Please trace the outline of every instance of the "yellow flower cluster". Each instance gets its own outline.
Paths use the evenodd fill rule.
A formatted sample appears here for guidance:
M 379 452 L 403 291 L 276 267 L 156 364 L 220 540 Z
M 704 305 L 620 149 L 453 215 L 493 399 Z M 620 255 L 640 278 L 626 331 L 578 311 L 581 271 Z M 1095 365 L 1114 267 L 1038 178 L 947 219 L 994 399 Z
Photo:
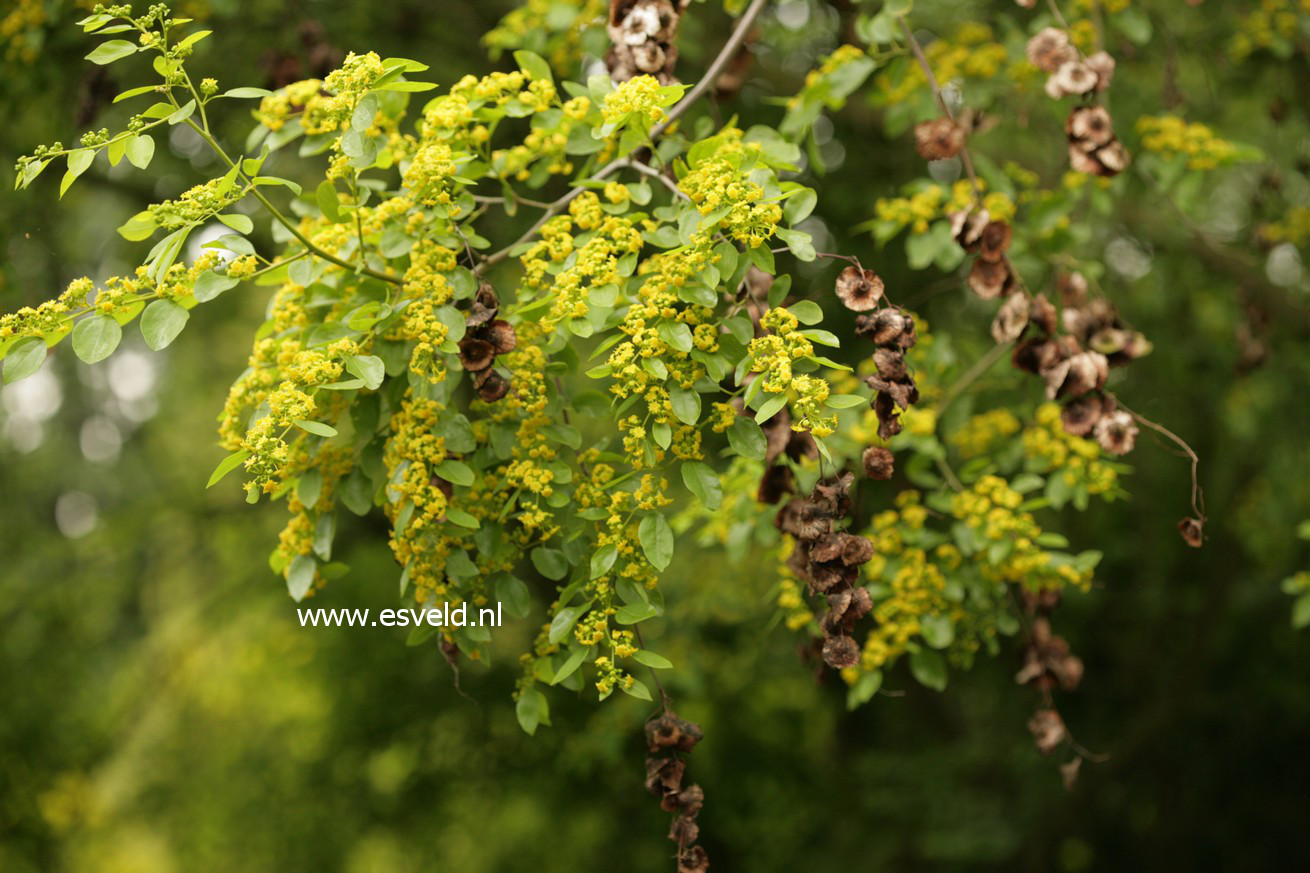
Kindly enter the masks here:
M 1268 242 L 1273 244 L 1285 242 L 1300 246 L 1310 242 L 1310 207 L 1296 206 L 1288 209 L 1283 220 L 1263 225 L 1260 230 L 1260 236 Z M 1 339 L 4 333 L 0 333 Z
M 658 123 L 664 119 L 665 113 L 661 105 L 662 97 L 658 81 L 651 75 L 639 75 L 621 84 L 617 88 L 605 95 L 602 105 L 602 119 L 608 124 L 621 125 L 633 117 Z
M 697 237 L 711 237 L 720 228 L 730 237 L 752 248 L 764 244 L 772 237 L 783 215 L 781 206 L 775 202 L 764 202 L 765 190 L 750 179 L 749 171 L 742 168 L 754 162 L 746 160 L 749 151 L 759 149 L 755 144 L 743 143 L 741 131 L 732 128 L 719 136 L 721 143 L 713 155 L 697 164 L 678 184 L 679 189 L 688 196 L 702 216 L 718 216 L 714 225 L 697 230 Z
M 311 102 L 319 100 L 323 87 L 323 80 L 311 79 L 293 83 L 278 91 L 262 98 L 258 110 L 254 113 L 256 120 L 271 130 L 280 130 L 292 116 L 302 113 Z
M 751 370 L 761 374 L 764 390 L 771 393 L 794 392 L 792 406 L 795 417 L 791 427 L 797 431 L 807 430 L 820 437 L 831 435 L 836 429 L 836 416 L 821 413 L 830 391 L 826 380 L 803 374 L 793 375 L 793 362 L 813 354 L 814 350 L 811 342 L 799 332 L 799 322 L 791 312 L 781 308 L 774 308 L 767 311 L 761 319 L 761 327 L 770 332 L 751 341 L 747 350 L 752 359 Z
M 458 216 L 458 207 L 453 207 L 449 183 L 456 170 L 451 148 L 444 143 L 436 142 L 420 147 L 403 173 L 402 184 L 416 201 L 430 207 L 440 204 L 446 207 L 452 217 Z
M 1237 156 L 1237 150 L 1233 144 L 1216 136 L 1208 126 L 1200 123 L 1189 123 L 1177 116 L 1168 114 L 1157 116 L 1141 116 L 1136 123 L 1136 130 L 1142 136 L 1141 147 L 1148 151 L 1169 155 L 1183 155 L 1187 157 L 1189 169 L 1204 170 L 1233 162 Z
M 496 51 L 513 51 L 535 42 L 544 36 L 546 43 L 546 58 L 559 74 L 572 74 L 581 58 L 583 34 L 590 26 L 603 25 L 608 5 L 604 0 L 573 0 L 565 4 L 556 0 L 526 0 L 507 13 L 494 28 L 483 37 L 484 44 Z
M 984 455 L 996 448 L 1007 438 L 1019 432 L 1022 426 L 1017 417 L 1007 409 L 998 408 L 970 417 L 950 438 L 964 459 L 970 459 Z
M 968 179 L 960 179 L 949 187 L 936 183 L 917 182 L 904 196 L 878 199 L 875 203 L 875 220 L 887 223 L 891 231 L 884 235 L 889 238 L 907 227 L 915 234 L 927 233 L 932 222 L 946 217 L 953 213 L 970 207 L 974 200 L 974 188 Z M 1009 196 L 998 191 L 984 195 L 983 204 L 992 219 L 1006 221 L 1012 220 L 1016 212 L 1015 204 Z
M 1047 402 L 1037 409 L 1034 424 L 1023 431 L 1022 440 L 1025 455 L 1039 463 L 1041 471 L 1064 477 L 1066 484 L 1072 487 L 1080 483 L 1085 484 L 1089 494 L 1105 494 L 1116 487 L 1118 475 L 1114 467 L 1101 460 L 1101 450 L 1097 442 L 1067 433 L 1062 425 L 1059 405 Z
M 991 475 L 983 477 L 968 490 L 953 495 L 951 506 L 952 515 L 972 533 L 977 558 L 985 559 L 979 564 L 984 580 L 1020 584 L 1032 590 L 1059 590 L 1069 585 L 1085 589 L 1091 585 L 1092 571 L 1081 572 L 1069 564 L 1059 562 L 1036 542 L 1042 531 L 1031 514 L 1019 510 L 1024 498 L 1003 479 Z
M 1270 49 L 1294 41 L 1302 30 L 1302 13 L 1310 13 L 1310 0 L 1261 0 L 1259 7 L 1240 17 L 1229 45 L 1229 54 L 1235 60 L 1243 60 L 1258 51 Z
M 222 179 L 214 179 L 187 190 L 176 199 L 150 205 L 146 210 L 160 228 L 169 230 L 207 220 L 241 198 L 245 191 L 231 185 L 226 192 L 220 190 Z
M 962 78 L 992 79 L 1005 69 L 1008 55 L 1005 46 L 995 40 L 991 29 L 981 24 L 971 22 L 961 25 L 951 40 L 941 39 L 928 44 L 924 49 L 925 56 L 937 79 L 943 83 Z M 904 102 L 928 87 L 926 78 L 920 65 L 911 63 L 904 67 L 900 79 L 894 79 L 891 73 L 882 72 L 874 82 L 884 103 L 893 104 Z

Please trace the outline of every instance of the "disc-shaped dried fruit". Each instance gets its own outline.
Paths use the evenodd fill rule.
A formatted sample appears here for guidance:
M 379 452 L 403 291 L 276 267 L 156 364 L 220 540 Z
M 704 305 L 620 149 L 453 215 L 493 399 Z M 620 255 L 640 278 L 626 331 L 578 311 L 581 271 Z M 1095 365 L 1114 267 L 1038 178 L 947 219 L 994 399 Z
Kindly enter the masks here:
M 884 481 L 891 479 L 894 473 L 894 454 L 889 450 L 880 446 L 870 446 L 863 452 L 862 461 L 866 475 L 872 479 Z
M 998 261 L 1003 258 L 1011 243 L 1013 234 L 1011 226 L 1007 222 L 999 221 L 990 221 L 984 227 L 979 239 L 979 257 L 987 261 Z
M 495 348 L 490 342 L 472 337 L 465 337 L 459 344 L 459 355 L 461 364 L 465 370 L 472 372 L 485 370 L 493 363 L 496 352 Z
M 835 669 L 843 669 L 854 666 L 859 662 L 860 652 L 858 644 L 851 638 L 847 636 L 830 636 L 825 640 L 822 650 L 822 657 L 827 664 Z
M 1189 517 L 1181 520 L 1178 524 L 1178 529 L 1182 537 L 1187 544 L 1194 548 L 1200 548 L 1203 544 L 1203 520 L 1193 517 Z
M 1116 64 L 1114 58 L 1105 51 L 1100 51 L 1086 58 L 1085 64 L 1097 75 L 1096 91 L 1104 91 L 1109 87 L 1112 81 Z
M 970 252 L 975 250 L 984 229 L 990 220 L 989 212 L 984 209 L 978 211 L 960 210 L 951 214 L 951 233 L 961 247 Z
M 1054 333 L 1057 322 L 1057 313 L 1055 308 L 1043 293 L 1038 295 L 1032 300 L 1029 312 L 1029 321 L 1048 334 Z
M 1105 415 L 1099 420 L 1093 431 L 1093 435 L 1103 450 L 1111 454 L 1122 455 L 1132 452 L 1139 430 L 1131 416 L 1123 410 L 1116 410 Z
M 1085 437 L 1091 432 L 1106 410 L 1106 402 L 1100 393 L 1089 393 L 1079 397 L 1073 398 L 1064 405 L 1061 411 L 1062 423 L 1065 431 L 1073 436 Z
M 994 299 L 1000 296 L 1005 291 L 1011 280 L 1011 274 L 1008 265 L 1003 261 L 989 261 L 979 258 L 974 263 L 968 276 L 967 282 L 970 289 L 982 299 Z
M 841 559 L 847 566 L 856 566 L 866 563 L 874 557 L 874 544 L 864 536 L 849 534 L 843 534 Z
M 1094 157 L 1102 168 L 1101 176 L 1114 176 L 1126 169 L 1130 161 L 1129 153 L 1119 140 L 1115 139 L 1095 152 Z
M 844 269 L 838 277 L 835 287 L 836 294 L 847 308 L 859 312 L 867 311 L 876 307 L 883 296 L 884 283 L 872 270 L 863 270 L 853 265 Z
M 1030 308 L 1030 302 L 1026 292 L 1018 291 L 1009 296 L 998 311 L 991 327 L 992 336 L 998 344 L 1012 342 L 1020 336 L 1028 325 Z
M 666 712 L 647 722 L 645 726 L 646 739 L 651 753 L 663 750 L 691 751 L 704 736 L 699 725 L 683 719 L 670 712 Z
M 493 320 L 482 329 L 481 337 L 492 344 L 495 349 L 496 354 L 505 354 L 514 350 L 517 346 L 517 339 L 515 329 L 509 322 L 502 320 Z
M 467 324 L 472 327 L 482 324 L 494 319 L 499 309 L 498 295 L 490 284 L 482 283 L 479 287 L 470 305 L 470 311 L 466 318 Z
M 1076 51 L 1070 44 L 1069 37 L 1064 30 L 1053 27 L 1047 27 L 1030 39 L 1027 45 L 1027 57 L 1033 65 L 1048 73 L 1054 72 L 1060 65 L 1076 55 Z
M 1068 95 L 1080 95 L 1088 93 L 1095 89 L 1098 83 L 1097 73 L 1088 65 L 1077 60 L 1070 60 L 1060 65 L 1051 78 L 1056 89 Z
M 856 333 L 880 345 L 896 342 L 908 325 L 912 333 L 913 321 L 898 310 L 889 308 L 870 315 L 862 314 L 856 318 Z
M 489 367 L 474 374 L 474 386 L 482 400 L 489 403 L 502 399 L 509 391 L 510 383 L 493 368 Z
M 908 374 L 903 353 L 897 348 L 880 347 L 874 351 L 873 359 L 878 376 L 882 379 L 890 381 L 897 381 L 905 379 Z
M 1103 386 L 1108 375 L 1108 362 L 1104 355 L 1094 351 L 1086 351 L 1073 355 L 1069 360 L 1069 369 L 1066 379 L 1056 394 L 1060 397 L 1076 397 Z
M 915 130 L 916 149 L 921 157 L 930 161 L 947 159 L 955 157 L 964 148 L 966 137 L 964 129 L 951 118 L 939 117 L 934 119 L 922 122 L 916 125 Z
M 1035 713 L 1028 723 L 1028 728 L 1033 735 L 1038 749 L 1043 754 L 1049 754 L 1065 741 L 1068 735 L 1062 719 L 1054 709 L 1043 709 Z
M 1073 109 L 1067 119 L 1065 127 L 1067 135 L 1072 143 L 1085 151 L 1090 152 L 1108 144 L 1114 139 L 1112 119 L 1107 110 L 1100 106 L 1081 106 Z

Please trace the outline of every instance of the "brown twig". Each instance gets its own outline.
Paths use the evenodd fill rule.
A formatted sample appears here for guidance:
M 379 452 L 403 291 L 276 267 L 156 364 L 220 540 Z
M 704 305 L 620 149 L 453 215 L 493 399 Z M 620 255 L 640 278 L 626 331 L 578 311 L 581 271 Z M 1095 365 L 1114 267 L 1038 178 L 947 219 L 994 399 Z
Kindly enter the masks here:
M 1187 442 L 1162 425 L 1141 415 L 1125 406 L 1121 401 L 1117 405 L 1139 423 L 1155 431 L 1170 440 L 1181 449 L 1190 460 L 1191 470 L 1191 502 L 1192 510 L 1196 519 L 1201 522 L 1205 521 L 1203 490 L 1200 485 L 1198 476 L 1199 464 L 1199 457 Z

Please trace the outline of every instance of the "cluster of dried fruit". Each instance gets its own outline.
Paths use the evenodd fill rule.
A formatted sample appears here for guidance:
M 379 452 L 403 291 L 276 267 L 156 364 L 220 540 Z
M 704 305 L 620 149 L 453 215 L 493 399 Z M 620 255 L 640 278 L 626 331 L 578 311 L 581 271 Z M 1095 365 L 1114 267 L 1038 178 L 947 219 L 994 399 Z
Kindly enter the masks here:
M 654 75 L 662 86 L 677 82 L 673 72 L 677 57 L 676 35 L 681 15 L 690 0 L 611 0 L 607 31 L 612 44 L 605 60 L 611 79 L 617 84 L 644 74 Z
M 1073 691 L 1080 683 L 1084 670 L 1082 660 L 1072 654 L 1068 642 L 1052 632 L 1049 614 L 1059 604 L 1060 594 L 1051 590 L 1035 593 L 1023 591 L 1022 597 L 1028 618 L 1028 632 L 1022 655 L 1024 664 L 1015 677 L 1017 683 L 1033 687 L 1041 696 L 1042 702 L 1027 724 L 1040 753 L 1049 755 L 1062 745 L 1068 744 L 1081 754 L 1051 698 L 1055 689 Z M 1066 786 L 1071 788 L 1077 776 L 1082 757 L 1076 757 L 1060 767 Z
M 704 792 L 698 784 L 682 787 L 686 764 L 680 754 L 691 751 L 703 737 L 699 725 L 679 718 L 676 713 L 666 710 L 646 723 L 645 731 L 648 748 L 645 783 L 648 790 L 660 798 L 662 809 L 675 815 L 668 837 L 678 845 L 678 873 L 703 873 L 710 867 L 705 849 L 694 844 L 699 836 L 699 825 L 695 821 L 704 803 Z
M 792 499 L 780 508 L 775 518 L 775 526 L 795 539 L 795 546 L 787 564 L 797 578 L 805 582 L 810 592 L 826 596 L 828 610 L 821 622 L 824 638 L 821 657 L 830 667 L 841 669 L 858 664 L 860 647 L 851 636 L 855 623 L 871 611 L 872 601 L 868 591 L 858 584 L 861 566 L 874 556 L 873 544 L 867 538 L 836 529 L 836 524 L 849 516 L 851 508 L 850 489 L 854 474 L 845 473 L 836 477 L 818 482 L 809 497 Z
M 883 297 L 885 283 L 872 271 L 853 265 L 843 270 L 836 282 L 836 294 L 849 309 L 860 313 L 856 319 L 856 334 L 874 342 L 877 347 L 873 355 L 876 372 L 865 381 L 876 392 L 872 404 L 879 421 L 879 436 L 885 441 L 903 430 L 897 410 L 906 410 L 919 400 L 919 393 L 913 377 L 907 369 L 904 354 L 917 342 L 913 317 L 894 306 L 877 308 Z M 873 478 L 889 478 L 889 474 Z
M 495 356 L 513 351 L 517 345 L 516 331 L 509 322 L 495 318 L 499 309 L 498 295 L 490 285 L 483 282 L 472 301 L 466 318 L 467 332 L 459 344 L 460 363 L 470 374 L 480 398 L 487 402 L 495 402 L 507 395 L 510 385 L 509 381 L 493 367 Z
M 1051 99 L 1061 99 L 1067 96 L 1087 97 L 1106 91 L 1114 77 L 1115 61 L 1108 53 L 1101 51 L 1084 58 L 1071 42 L 1066 31 L 1048 26 L 1031 39 L 1027 46 L 1027 58 L 1037 67 L 1049 74 L 1045 88 Z M 1083 105 L 1074 108 L 1066 120 L 1066 129 L 1071 167 L 1076 171 L 1099 176 L 1113 176 L 1124 170 L 1129 162 L 1129 154 L 1113 131 L 1111 116 L 1103 106 Z

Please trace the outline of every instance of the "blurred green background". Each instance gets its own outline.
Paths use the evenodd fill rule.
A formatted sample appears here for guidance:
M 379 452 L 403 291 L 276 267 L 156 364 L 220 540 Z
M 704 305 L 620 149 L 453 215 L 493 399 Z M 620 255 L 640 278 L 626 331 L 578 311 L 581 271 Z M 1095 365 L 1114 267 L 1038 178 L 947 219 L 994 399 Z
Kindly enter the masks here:
M 755 565 L 682 545 L 668 576 L 670 615 L 655 647 L 679 665 L 668 684 L 680 712 L 706 728 L 689 772 L 706 790 L 702 840 L 716 870 L 1307 870 L 1310 767 L 1310 638 L 1293 631 L 1279 581 L 1310 561 L 1293 528 L 1310 514 L 1310 308 L 1298 249 L 1261 250 L 1251 228 L 1310 196 L 1307 111 L 1282 97 L 1310 74 L 1304 46 L 1233 65 L 1224 51 L 1236 14 L 1255 4 L 1209 2 L 1196 11 L 1165 1 L 1144 4 L 1158 33 L 1115 93 L 1125 119 L 1184 95 L 1183 112 L 1267 151 L 1269 162 L 1220 173 L 1195 210 L 1241 257 L 1206 255 L 1163 204 L 1135 189 L 1091 244 L 1132 247 L 1140 267 L 1114 277 L 1111 294 L 1157 352 L 1134 366 L 1125 401 L 1186 437 L 1200 453 L 1211 522 L 1204 551 L 1185 549 L 1172 528 L 1186 510 L 1187 465 L 1144 436 L 1134 457 L 1133 501 L 1071 514 L 1057 523 L 1078 548 L 1104 549 L 1098 588 L 1061 606 L 1056 625 L 1087 663 L 1086 680 L 1060 707 L 1080 742 L 1110 759 L 1087 767 L 1071 793 L 1025 731 L 1033 694 L 1013 684 L 1017 653 L 982 662 L 939 695 L 894 672 L 885 695 L 849 714 L 839 682 L 817 683 L 766 601 L 770 581 Z M 279 507 L 246 508 L 237 488 L 202 488 L 221 453 L 211 435 L 226 386 L 241 370 L 268 292 L 247 287 L 199 310 L 183 340 L 159 356 L 130 341 L 106 363 L 89 369 L 61 350 L 38 376 L 0 393 L 0 872 L 169 873 L 173 871 L 659 871 L 673 868 L 667 816 L 642 788 L 642 703 L 552 698 L 554 727 L 527 738 L 517 727 L 508 695 L 532 621 L 504 628 L 493 668 L 463 670 L 461 696 L 437 647 L 405 648 L 401 629 L 303 629 L 266 556 L 283 521 Z M 198 0 L 182 4 L 219 26 L 195 66 L 228 86 L 260 84 L 324 46 L 418 58 L 441 84 L 493 66 L 474 37 L 492 27 L 509 2 Z M 72 277 L 124 271 L 139 254 L 112 230 L 150 198 L 172 195 L 213 171 L 186 137 L 176 137 L 150 178 L 96 168 L 59 204 L 52 178 L 28 192 L 0 194 L 0 309 L 53 297 Z M 75 3 L 46 1 L 47 22 L 21 31 L 39 49 L 31 58 L 0 44 L 0 154 L 7 163 L 36 146 L 112 120 L 107 97 L 129 86 L 89 77 Z M 827 132 L 820 213 L 837 245 L 877 265 L 890 288 L 926 288 L 893 246 L 885 258 L 848 230 L 922 166 L 905 143 L 888 140 L 874 111 L 855 102 Z M 777 120 L 766 95 L 794 91 L 814 57 L 838 44 L 844 5 L 789 0 L 765 17 L 760 63 L 733 109 Z M 352 574 L 331 584 L 315 606 L 394 606 L 396 572 L 380 524 L 354 518 L 337 541 Z M 947 293 L 903 294 L 971 357 L 985 351 L 988 309 L 952 286 Z M 695 4 L 684 25 L 681 68 L 700 71 L 729 27 L 719 3 Z M 1016 16 L 1022 9 L 999 2 L 920 2 L 925 28 L 971 15 Z M 1004 153 L 1058 178 L 1062 158 L 1037 137 Z M 1269 352 L 1253 362 L 1243 328 Z M 246 122 L 232 113 L 234 142 Z

